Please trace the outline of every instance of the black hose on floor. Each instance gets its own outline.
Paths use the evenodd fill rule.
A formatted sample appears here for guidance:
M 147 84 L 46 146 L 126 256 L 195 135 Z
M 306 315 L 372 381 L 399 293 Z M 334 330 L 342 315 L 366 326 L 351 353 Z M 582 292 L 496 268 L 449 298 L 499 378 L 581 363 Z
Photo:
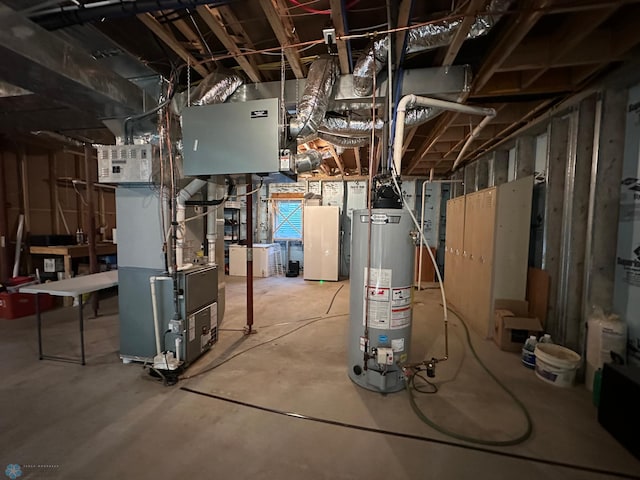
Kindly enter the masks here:
M 640 476 L 602 469 L 534 457 L 492 449 L 419 435 L 369 427 L 333 420 L 299 414 L 262 406 L 185 387 L 180 387 L 180 390 L 205 397 L 253 409 L 288 417 L 303 420 L 366 432 L 380 434 L 457 448 L 524 461 L 608 476 L 636 480 L 640 480 Z

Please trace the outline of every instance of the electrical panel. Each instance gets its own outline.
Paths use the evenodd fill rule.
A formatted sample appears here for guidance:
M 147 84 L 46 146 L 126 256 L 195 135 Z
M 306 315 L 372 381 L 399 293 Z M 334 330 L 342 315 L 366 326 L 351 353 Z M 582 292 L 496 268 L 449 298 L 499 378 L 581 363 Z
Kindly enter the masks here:
M 102 145 L 97 147 L 98 153 L 98 179 L 99 183 L 152 183 L 154 151 L 152 144 L 137 144 L 135 145 Z

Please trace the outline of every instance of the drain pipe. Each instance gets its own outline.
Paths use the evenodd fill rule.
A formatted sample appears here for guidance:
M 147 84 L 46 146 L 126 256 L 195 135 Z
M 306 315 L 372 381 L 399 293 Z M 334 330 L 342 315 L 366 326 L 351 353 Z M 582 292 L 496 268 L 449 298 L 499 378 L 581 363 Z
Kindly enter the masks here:
M 170 281 L 173 279 L 168 276 L 151 276 L 149 280 L 150 284 L 151 297 L 153 318 L 154 326 L 154 332 L 156 348 L 156 355 L 159 356 L 162 352 L 161 345 L 160 324 L 158 316 L 156 281 Z
M 177 212 L 176 223 L 176 246 L 176 257 L 175 261 L 177 270 L 178 269 L 183 266 L 184 236 L 185 236 L 184 227 L 186 216 L 186 202 L 207 183 L 205 180 L 199 179 L 194 179 L 177 194 L 176 199 L 176 208 Z
M 464 154 L 472 142 L 491 119 L 496 116 L 496 111 L 492 108 L 476 107 L 465 105 L 455 102 L 426 97 L 422 97 L 411 94 L 403 97 L 398 104 L 397 111 L 397 120 L 395 126 L 393 158 L 394 166 L 397 175 L 399 176 L 401 172 L 402 151 L 404 140 L 404 132 L 406 112 L 408 108 L 417 106 L 424 107 L 433 107 L 445 110 L 474 115 L 483 115 L 485 117 L 475 129 L 465 143 L 453 166 L 454 169 L 458 166 Z

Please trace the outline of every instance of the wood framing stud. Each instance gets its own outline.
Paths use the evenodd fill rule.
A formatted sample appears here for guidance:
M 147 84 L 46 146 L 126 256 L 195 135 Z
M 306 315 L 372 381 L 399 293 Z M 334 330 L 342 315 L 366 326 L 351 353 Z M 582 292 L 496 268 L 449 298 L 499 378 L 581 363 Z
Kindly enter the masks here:
M 362 175 L 361 159 L 360 152 L 360 147 L 355 147 L 354 150 L 354 154 L 357 167 L 357 175 Z

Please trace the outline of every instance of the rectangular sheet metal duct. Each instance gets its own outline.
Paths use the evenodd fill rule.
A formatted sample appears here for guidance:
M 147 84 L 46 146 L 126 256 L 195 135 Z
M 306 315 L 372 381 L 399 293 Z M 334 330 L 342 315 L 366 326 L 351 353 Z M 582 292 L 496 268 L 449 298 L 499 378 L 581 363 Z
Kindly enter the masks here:
M 8 7 L 0 5 L 0 56 L 3 60 L 0 64 L 0 79 L 79 110 L 91 113 L 101 118 L 120 116 L 142 111 L 144 93 L 136 86 L 127 80 L 104 68 L 88 54 L 25 18 Z

